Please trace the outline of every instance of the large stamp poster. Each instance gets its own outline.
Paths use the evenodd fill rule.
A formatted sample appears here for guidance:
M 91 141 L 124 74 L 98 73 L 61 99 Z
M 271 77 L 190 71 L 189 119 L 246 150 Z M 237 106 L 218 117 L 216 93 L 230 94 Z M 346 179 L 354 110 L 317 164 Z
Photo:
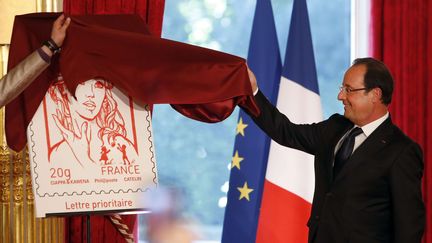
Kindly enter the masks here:
M 78 85 L 74 97 L 69 92 L 60 76 L 50 87 L 27 129 L 30 162 L 37 217 L 43 217 L 47 214 L 62 214 L 99 211 L 120 211 L 140 209 L 146 208 L 143 198 L 146 192 L 153 189 L 157 186 L 157 172 L 152 135 L 150 110 L 147 105 L 140 106 L 133 102 L 131 98 L 124 95 L 110 83 L 101 79 L 92 79 Z

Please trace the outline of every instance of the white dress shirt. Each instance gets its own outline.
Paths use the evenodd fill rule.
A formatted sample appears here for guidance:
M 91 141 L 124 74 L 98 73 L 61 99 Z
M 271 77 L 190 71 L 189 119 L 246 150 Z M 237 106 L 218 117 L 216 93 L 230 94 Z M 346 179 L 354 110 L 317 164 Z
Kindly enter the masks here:
M 380 125 L 389 117 L 388 111 L 385 115 L 372 122 L 360 127 L 362 129 L 363 133 L 362 133 L 357 136 L 356 136 L 354 145 L 353 152 L 367 139 L 367 137 L 371 135 L 374 130 Z M 358 127 L 356 124 L 353 128 L 346 132 L 346 133 L 339 141 L 335 149 L 334 153 L 335 155 L 341 145 L 341 143 L 344 139 L 350 132 L 352 130 L 356 127 Z

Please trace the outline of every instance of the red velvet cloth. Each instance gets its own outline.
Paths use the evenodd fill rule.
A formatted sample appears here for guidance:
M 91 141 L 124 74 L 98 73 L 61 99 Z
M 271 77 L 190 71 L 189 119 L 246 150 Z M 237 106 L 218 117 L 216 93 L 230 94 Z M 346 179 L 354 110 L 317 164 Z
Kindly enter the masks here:
M 139 102 L 146 104 L 166 103 L 175 105 L 176 110 L 191 118 L 207 122 L 218 122 L 229 116 L 237 104 L 258 115 L 258 111 L 254 101 L 248 77 L 245 59 L 212 50 L 150 36 L 141 18 L 132 15 L 88 15 L 86 16 L 72 16 L 72 21 L 60 57 L 60 71 L 69 89 L 74 93 L 76 87 L 79 83 L 95 77 L 101 77 L 111 82 L 118 88 Z M 43 98 L 48 87 L 59 71 L 56 58 L 52 65 L 41 75 L 18 97 L 6 107 L 6 133 L 8 145 L 15 150 L 21 150 L 26 144 L 25 129 Z M 50 25 L 57 14 L 30 14 L 16 17 L 10 50 L 9 67 L 12 67 L 33 50 L 37 48 L 50 30 Z
M 395 82 L 395 90 L 390 108 L 392 119 L 405 133 L 419 143 L 423 149 L 425 163 L 423 181 L 423 193 L 426 209 L 426 228 L 423 243 L 432 243 L 432 104 L 432 81 L 429 76 L 432 69 L 432 62 L 430 56 L 432 52 L 432 2 L 428 0 L 373 0 L 372 5 L 372 52 L 374 57 L 383 61 L 391 69 Z
M 102 77 L 112 82 L 117 87 L 141 102 L 148 104 L 166 103 L 175 104 L 176 110 L 191 118 L 208 122 L 218 122 L 229 116 L 237 104 L 256 112 L 250 86 L 244 59 L 224 53 L 151 36 L 135 26 L 144 26 L 140 19 L 129 16 L 115 17 L 104 15 L 97 17 L 97 22 L 113 28 L 105 28 L 95 25 L 95 16 L 83 16 L 74 18 L 68 32 L 68 39 L 65 44 L 60 60 L 60 70 L 70 89 L 73 93 L 77 84 L 92 77 Z

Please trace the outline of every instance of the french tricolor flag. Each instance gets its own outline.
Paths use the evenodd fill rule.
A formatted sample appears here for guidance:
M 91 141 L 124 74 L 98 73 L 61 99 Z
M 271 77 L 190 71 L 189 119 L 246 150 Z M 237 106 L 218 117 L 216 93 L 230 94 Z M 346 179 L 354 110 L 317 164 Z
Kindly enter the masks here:
M 307 242 L 307 230 L 306 223 L 310 214 L 314 188 L 314 175 L 313 156 L 309 154 L 282 146 L 272 141 L 270 147 L 268 162 L 257 235 L 257 242 Z M 311 35 L 310 31 L 306 0 L 295 0 L 293 10 L 285 58 L 277 103 L 277 108 L 295 123 L 300 124 L 318 122 L 322 120 L 322 112 L 317 79 Z
M 222 242 L 227 243 L 235 242 L 282 243 L 291 242 L 298 243 L 307 242 L 308 229 L 306 225 L 310 212 L 314 188 L 314 179 L 313 156 L 300 151 L 281 146 L 267 138 L 245 113 L 241 110 L 237 127 L 237 133 L 231 166 L 227 206 L 225 214 Z M 248 64 L 257 77 L 259 87 L 272 103 L 276 103 L 278 109 L 296 123 L 307 123 L 318 122 L 322 120 L 322 113 L 307 9 L 306 0 L 294 0 L 292 16 L 284 64 L 281 71 L 280 66 L 280 58 L 276 34 L 270 0 L 258 0 L 254 20 L 248 57 Z

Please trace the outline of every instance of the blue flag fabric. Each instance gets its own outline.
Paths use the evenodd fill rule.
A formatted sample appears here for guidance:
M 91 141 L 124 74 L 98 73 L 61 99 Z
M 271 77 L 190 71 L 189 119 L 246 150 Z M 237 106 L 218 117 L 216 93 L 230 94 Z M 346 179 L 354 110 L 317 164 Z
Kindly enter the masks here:
M 306 0 L 294 0 L 291 21 L 286 50 L 284 66 L 283 65 L 282 76 L 299 84 L 305 88 L 314 92 L 319 95 L 318 83 L 314 55 L 311 33 Z
M 241 110 L 239 116 L 237 127 L 234 151 L 232 160 L 227 204 L 225 214 L 222 238 L 222 243 L 255 242 L 256 233 L 260 209 L 261 199 L 265 178 L 270 140 L 253 122 L 247 114 Z M 253 71 L 260 82 L 259 87 L 267 96 L 274 105 L 276 103 L 278 91 L 278 85 L 280 81 L 282 67 L 278 42 L 272 8 L 270 0 L 258 0 L 255 11 L 248 55 L 248 65 Z

